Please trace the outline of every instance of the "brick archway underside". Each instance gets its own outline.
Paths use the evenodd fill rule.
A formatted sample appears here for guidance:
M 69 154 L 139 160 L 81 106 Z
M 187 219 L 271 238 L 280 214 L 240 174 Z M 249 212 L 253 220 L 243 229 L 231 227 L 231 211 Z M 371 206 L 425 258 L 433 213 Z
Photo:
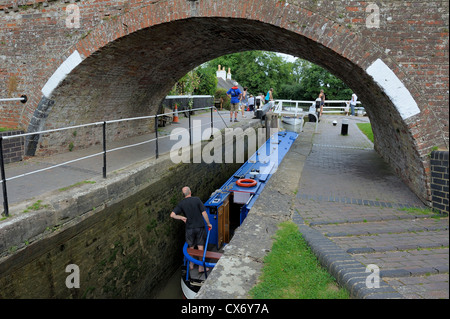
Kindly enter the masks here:
M 308 38 L 272 25 L 245 19 L 215 18 L 192 18 L 161 24 L 140 30 L 110 43 L 93 53 L 74 69 L 54 91 L 51 97 L 51 103 L 45 108 L 47 129 L 116 118 L 154 114 L 161 101 L 177 80 L 189 71 L 200 64 L 225 54 L 250 50 L 264 50 L 288 53 L 308 60 L 324 67 L 343 80 L 361 96 L 371 113 L 371 105 L 383 103 L 384 108 L 393 106 L 390 101 L 362 68 L 348 60 L 341 55 Z
M 398 167 L 407 167 L 411 175 L 418 174 L 424 176 L 423 180 L 409 183 L 421 198 L 426 198 L 426 184 L 423 165 L 417 152 L 407 126 L 399 115 L 391 101 L 361 66 L 349 60 L 340 54 L 305 36 L 273 25 L 254 20 L 230 18 L 206 18 L 202 17 L 178 20 L 142 29 L 111 42 L 92 54 L 76 67 L 54 91 L 50 99 L 43 98 L 38 106 L 39 120 L 30 123 L 29 131 L 38 131 L 41 127 L 54 128 L 105 120 L 155 114 L 160 103 L 177 80 L 189 71 L 200 64 L 225 54 L 250 50 L 264 50 L 288 53 L 308 60 L 324 67 L 345 81 L 363 100 L 374 127 L 375 137 L 394 136 L 404 132 L 403 143 L 405 149 L 401 150 L 389 144 L 389 138 L 379 138 L 378 147 L 392 153 L 390 158 L 400 158 L 403 163 L 397 163 Z M 43 138 L 29 141 L 27 151 L 30 156 L 43 144 Z M 405 158 L 404 151 L 414 155 Z M 51 142 L 46 141 L 46 147 L 51 149 Z

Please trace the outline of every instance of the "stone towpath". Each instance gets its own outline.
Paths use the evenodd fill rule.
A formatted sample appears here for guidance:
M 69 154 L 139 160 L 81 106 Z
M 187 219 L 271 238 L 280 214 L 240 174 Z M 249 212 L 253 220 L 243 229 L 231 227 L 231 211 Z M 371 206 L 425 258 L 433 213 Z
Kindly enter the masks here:
M 294 220 L 304 227 L 309 226 L 309 230 L 317 231 L 332 245 L 364 266 L 375 265 L 379 271 L 382 283 L 393 288 L 399 295 L 387 288 L 388 293 L 372 294 L 374 298 L 396 298 L 421 299 L 449 298 L 449 223 L 448 216 L 438 215 L 425 210 L 423 204 L 393 172 L 375 151 L 372 144 L 357 128 L 356 123 L 367 121 L 367 118 L 349 117 L 349 136 L 341 136 L 340 117 L 324 116 L 319 125 L 319 133 L 314 135 L 311 151 L 305 162 L 296 195 Z M 361 297 L 370 297 L 372 291 L 363 288 Z M 328 263 L 332 263 L 334 258 L 324 258 Z M 332 123 L 336 118 L 339 124 L 334 127 Z
M 15 204 L 29 200 L 40 200 L 44 193 L 56 190 L 87 181 L 91 181 L 102 177 L 103 158 L 101 154 L 103 145 L 96 145 L 85 149 L 79 149 L 75 147 L 73 151 L 44 157 L 40 156 L 32 157 L 20 162 L 5 165 L 6 178 L 13 178 L 7 182 L 8 199 L 12 212 Z M 155 133 L 148 133 L 142 135 L 122 140 L 107 143 L 107 177 L 114 171 L 124 169 L 138 162 L 152 159 L 155 155 Z M 188 138 L 181 139 L 181 135 L 187 136 L 188 118 L 180 114 L 179 124 L 174 124 L 159 128 L 159 154 L 168 153 L 175 144 L 183 146 L 190 144 Z M 221 111 L 213 113 L 214 128 L 221 129 L 226 127 L 233 128 L 248 125 L 258 120 L 252 119 L 252 114 L 247 111 L 245 119 L 239 114 L 239 123 L 229 123 L 229 112 Z M 194 129 L 201 127 L 202 131 L 210 132 L 210 111 L 196 113 L 192 118 L 193 134 L 193 143 L 199 142 L 201 136 L 195 133 Z M 95 154 L 100 155 L 74 162 L 73 161 L 84 157 L 88 157 Z M 51 169 L 40 171 L 56 165 L 62 165 Z M 3 201 L 3 193 L 0 191 L 0 201 Z M 130 148 L 122 148 L 131 145 L 136 145 Z M 19 177 L 37 171 L 37 173 Z M 96 130 L 102 129 L 99 126 Z M 176 130 L 180 130 L 178 134 Z

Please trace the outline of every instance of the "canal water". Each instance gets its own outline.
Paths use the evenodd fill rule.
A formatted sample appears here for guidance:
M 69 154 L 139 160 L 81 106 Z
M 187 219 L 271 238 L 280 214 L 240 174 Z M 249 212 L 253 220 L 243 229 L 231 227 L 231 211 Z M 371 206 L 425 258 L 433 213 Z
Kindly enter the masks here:
M 167 282 L 165 286 L 156 294 L 155 299 L 183 299 L 183 296 L 181 288 L 181 265 L 174 273 Z

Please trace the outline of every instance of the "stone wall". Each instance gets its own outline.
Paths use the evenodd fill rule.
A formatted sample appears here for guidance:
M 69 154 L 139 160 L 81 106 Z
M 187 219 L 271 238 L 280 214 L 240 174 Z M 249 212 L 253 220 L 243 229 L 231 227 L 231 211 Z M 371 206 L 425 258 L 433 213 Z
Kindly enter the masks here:
M 44 196 L 42 202 L 35 203 L 35 209 L 30 209 L 31 202 L 22 203 L 11 208 L 11 217 L 0 222 L 0 286 L 0 298 L 135 298 L 152 297 L 156 288 L 169 277 L 182 262 L 181 249 L 184 239 L 184 224 L 169 217 L 170 212 L 182 197 L 181 186 L 190 185 L 194 195 L 205 200 L 233 174 L 242 164 L 173 164 L 167 154 L 152 162 L 143 162 L 116 173 L 111 173 L 109 179 L 63 191 L 58 191 Z M 66 279 L 71 274 L 65 271 L 66 266 L 76 264 L 80 271 L 80 288 L 66 288 Z

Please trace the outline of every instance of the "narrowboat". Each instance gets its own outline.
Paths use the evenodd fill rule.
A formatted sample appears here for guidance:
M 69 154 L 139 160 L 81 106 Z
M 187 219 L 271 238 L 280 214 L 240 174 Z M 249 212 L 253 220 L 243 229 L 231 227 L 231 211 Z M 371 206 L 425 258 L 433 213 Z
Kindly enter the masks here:
M 184 298 L 193 299 L 222 255 L 222 249 L 231 239 L 235 231 L 243 222 L 267 183 L 298 136 L 296 132 L 285 131 L 275 133 L 224 183 L 220 189 L 216 190 L 204 204 L 212 229 L 207 229 L 207 237 L 204 251 L 188 247 L 186 242 L 183 248 L 183 256 L 184 260 L 181 273 L 181 285 Z M 203 266 L 204 272 L 198 273 L 198 266 Z M 189 262 L 195 263 L 194 269 L 190 269 Z

